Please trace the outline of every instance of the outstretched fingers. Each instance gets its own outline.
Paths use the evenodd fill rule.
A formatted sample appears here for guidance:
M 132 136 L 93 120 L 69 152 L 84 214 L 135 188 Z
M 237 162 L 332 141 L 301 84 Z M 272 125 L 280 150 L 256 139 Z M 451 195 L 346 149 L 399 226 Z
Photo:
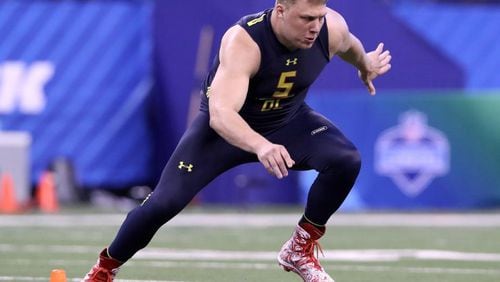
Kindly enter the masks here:
M 378 56 L 379 61 L 378 74 L 383 74 L 387 72 L 391 67 L 390 62 L 392 58 L 392 57 L 389 50 L 386 50 Z
M 385 64 L 389 63 L 392 58 L 392 57 L 389 50 L 387 50 L 385 51 L 378 56 L 378 58 L 381 64 Z
M 378 74 L 381 75 L 385 73 L 390 70 L 392 66 L 390 65 L 392 64 L 387 64 L 383 65 L 383 66 L 379 68 Z
M 376 48 L 376 49 L 366 54 L 369 61 L 369 70 L 360 70 L 358 73 L 361 79 L 367 88 L 367 89 L 371 95 L 376 95 L 376 90 L 373 83 L 374 79 L 390 70 L 391 66 L 390 62 L 392 58 L 389 50 L 384 50 L 384 43 L 379 43 Z

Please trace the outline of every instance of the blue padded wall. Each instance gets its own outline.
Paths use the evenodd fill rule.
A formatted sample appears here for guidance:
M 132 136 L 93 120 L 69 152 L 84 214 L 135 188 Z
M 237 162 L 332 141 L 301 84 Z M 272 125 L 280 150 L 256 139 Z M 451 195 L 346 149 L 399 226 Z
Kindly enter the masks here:
M 73 161 L 78 179 L 83 186 L 119 186 L 131 183 L 149 181 L 152 154 L 147 112 L 147 98 L 153 83 L 151 61 L 152 46 L 151 27 L 152 1 L 21 1 L 7 0 L 0 3 L 0 122 L 2 130 L 31 132 L 34 141 L 32 148 L 32 181 L 36 182 L 41 171 L 45 170 L 55 158 L 64 157 Z

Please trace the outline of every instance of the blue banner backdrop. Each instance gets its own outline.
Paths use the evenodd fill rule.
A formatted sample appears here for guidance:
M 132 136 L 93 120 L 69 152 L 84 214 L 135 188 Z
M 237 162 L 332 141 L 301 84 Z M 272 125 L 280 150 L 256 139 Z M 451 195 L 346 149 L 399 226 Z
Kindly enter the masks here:
M 477 95 L 470 95 L 458 92 L 424 92 L 412 93 L 383 91 L 372 97 L 365 93 L 351 93 L 347 95 L 336 95 L 326 92 L 316 93 L 308 98 L 312 106 L 332 119 L 345 133 L 361 151 L 363 163 L 361 173 L 354 189 L 343 208 L 348 209 L 455 209 L 492 208 L 500 206 L 500 146 L 500 132 L 498 110 L 500 106 L 500 93 Z M 313 177 L 313 173 L 301 174 L 301 183 L 304 196 Z
M 149 181 L 151 177 L 151 140 L 147 119 L 147 99 L 152 83 L 152 52 L 151 19 L 153 5 L 151 1 L 21 1 L 8 0 L 0 2 L 0 120 L 2 130 L 28 131 L 34 139 L 32 150 L 32 181 L 36 182 L 41 172 L 46 169 L 55 158 L 64 157 L 72 161 L 81 185 L 90 187 L 127 185 L 131 183 Z

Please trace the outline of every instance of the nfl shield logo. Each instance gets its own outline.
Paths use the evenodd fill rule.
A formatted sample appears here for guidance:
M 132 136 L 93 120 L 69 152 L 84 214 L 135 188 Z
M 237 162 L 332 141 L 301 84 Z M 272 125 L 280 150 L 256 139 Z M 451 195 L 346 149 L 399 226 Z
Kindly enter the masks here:
M 409 197 L 416 197 L 426 189 L 435 177 L 442 176 L 448 173 L 450 160 L 450 149 L 448 140 L 443 133 L 438 130 L 427 125 L 427 117 L 423 113 L 413 110 L 401 114 L 398 125 L 382 132 L 377 139 L 375 146 L 375 170 L 378 174 L 390 177 L 398 188 Z

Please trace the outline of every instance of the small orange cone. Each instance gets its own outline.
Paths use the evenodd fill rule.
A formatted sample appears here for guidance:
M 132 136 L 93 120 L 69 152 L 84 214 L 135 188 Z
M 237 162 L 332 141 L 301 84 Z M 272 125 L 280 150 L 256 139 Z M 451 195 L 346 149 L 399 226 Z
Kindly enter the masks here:
M 61 269 L 54 269 L 51 271 L 50 278 L 50 282 L 67 282 L 67 278 L 66 275 L 65 270 Z
M 53 173 L 49 172 L 44 172 L 40 178 L 37 189 L 36 194 L 37 202 L 41 211 L 49 213 L 59 212 L 59 205 L 56 190 L 54 178 Z
M 19 211 L 19 205 L 18 205 L 15 193 L 14 184 L 12 176 L 8 173 L 3 173 L 0 177 L 0 212 L 5 213 L 14 213 Z

